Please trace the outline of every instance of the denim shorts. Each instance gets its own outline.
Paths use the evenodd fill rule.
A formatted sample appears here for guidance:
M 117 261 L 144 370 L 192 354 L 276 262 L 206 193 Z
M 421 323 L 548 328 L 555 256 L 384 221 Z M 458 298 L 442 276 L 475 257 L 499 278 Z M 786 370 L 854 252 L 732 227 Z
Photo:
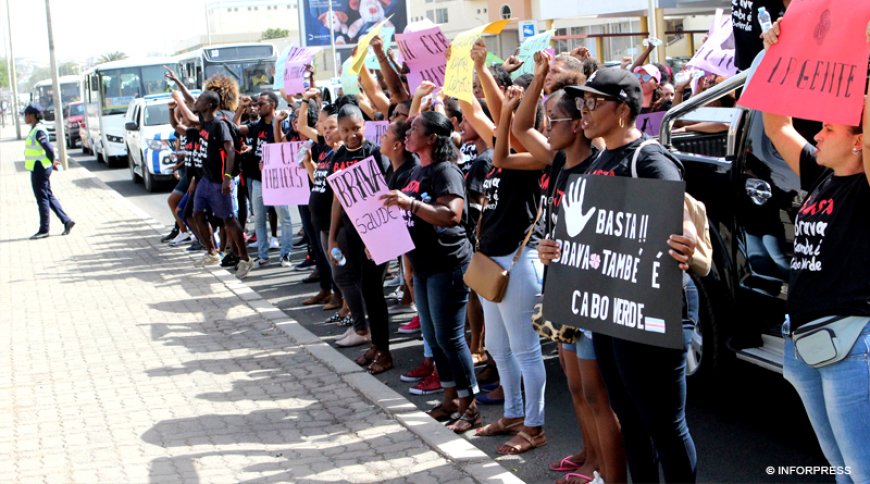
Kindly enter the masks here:
M 565 351 L 571 352 L 575 352 L 579 359 L 590 360 L 595 360 L 596 357 L 592 341 L 591 332 L 586 331 L 582 331 L 580 335 L 575 343 L 563 343 L 562 346 Z
M 173 191 L 183 194 L 187 193 L 189 186 L 189 178 L 185 175 L 181 175 Z
M 225 219 L 233 217 L 233 203 L 231 194 L 223 195 L 221 191 L 223 185 L 219 182 L 214 182 L 204 178 L 197 183 L 194 199 L 194 212 L 205 212 L 218 218 Z

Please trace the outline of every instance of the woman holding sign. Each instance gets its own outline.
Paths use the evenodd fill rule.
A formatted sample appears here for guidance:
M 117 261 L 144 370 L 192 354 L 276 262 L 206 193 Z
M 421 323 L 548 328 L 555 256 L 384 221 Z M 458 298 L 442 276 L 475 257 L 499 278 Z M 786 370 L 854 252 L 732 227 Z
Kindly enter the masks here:
M 427 413 L 436 420 L 449 422 L 447 427 L 459 434 L 481 424 L 481 417 L 474 398 L 478 390 L 470 351 L 464 335 L 466 305 L 469 291 L 463 281 L 463 275 L 471 257 L 471 246 L 464 229 L 465 195 L 463 176 L 455 161 L 460 156 L 451 139 L 452 125 L 448 118 L 438 112 L 424 112 L 415 118 L 406 136 L 406 149 L 419 155 L 421 165 L 413 170 L 403 190 L 394 190 L 383 196 L 385 206 L 396 206 L 407 211 L 407 221 L 415 249 L 408 253 L 414 272 L 414 291 L 424 337 L 432 344 L 436 367 L 444 392 L 443 401 Z M 459 419 L 452 418 L 455 412 Z
M 659 482 L 658 460 L 666 482 L 694 482 L 696 478 L 696 450 L 685 419 L 686 381 L 686 351 L 665 348 L 619 339 L 596 332 L 593 337 L 593 347 L 613 408 L 619 419 L 631 477 L 633 482 Z M 635 125 L 635 120 L 641 111 L 642 93 L 638 79 L 628 71 L 617 69 L 601 69 L 590 76 L 584 86 L 569 86 L 566 90 L 582 113 L 581 127 L 588 139 L 602 137 L 606 147 L 589 168 L 588 174 L 632 177 L 632 158 L 645 138 Z M 682 180 L 682 166 L 667 150 L 656 144 L 639 151 L 635 167 L 639 177 L 672 180 Z M 696 243 L 691 220 L 684 220 L 684 234 L 671 235 L 668 241 L 669 255 L 686 271 Z M 561 254 L 556 244 L 542 244 L 539 248 L 543 259 L 558 260 Z M 575 193 L 570 205 L 579 209 L 580 213 L 566 211 L 569 217 L 583 217 L 583 195 Z
M 870 482 L 870 378 L 870 283 L 868 277 L 870 256 L 865 246 L 870 234 L 870 142 L 866 132 L 870 127 L 870 86 L 864 101 L 863 126 L 826 123 L 814 138 L 817 144 L 815 148 L 794 129 L 790 117 L 764 113 L 765 132 L 791 169 L 811 188 L 796 217 L 794 247 L 787 304 L 788 314 L 782 329 L 784 340 L 783 374 L 800 395 L 823 452 L 833 469 L 849 469 L 850 475 L 837 471 L 837 482 Z M 778 22 L 764 35 L 765 47 L 777 42 L 782 26 Z M 824 168 L 820 177 L 811 180 L 816 164 Z M 867 24 L 867 42 L 870 43 L 870 23 Z

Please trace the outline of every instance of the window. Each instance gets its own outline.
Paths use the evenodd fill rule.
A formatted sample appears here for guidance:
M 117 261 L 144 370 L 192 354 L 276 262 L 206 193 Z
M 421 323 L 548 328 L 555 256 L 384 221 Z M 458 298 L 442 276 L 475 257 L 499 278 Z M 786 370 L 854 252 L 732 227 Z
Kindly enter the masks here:
M 146 106 L 144 110 L 144 126 L 156 126 L 170 123 L 169 122 L 169 114 L 168 103 L 160 103 L 156 104 L 151 104 Z
M 509 5 L 502 5 L 501 9 L 500 10 L 500 14 L 502 19 L 509 19 L 512 17 L 512 13 L 511 9 Z
M 448 8 L 440 8 L 435 10 L 436 16 L 435 23 L 442 24 L 449 22 L 448 17 Z
M 426 13 L 426 18 L 427 18 L 434 23 L 435 19 L 434 11 L 430 10 L 427 10 Z

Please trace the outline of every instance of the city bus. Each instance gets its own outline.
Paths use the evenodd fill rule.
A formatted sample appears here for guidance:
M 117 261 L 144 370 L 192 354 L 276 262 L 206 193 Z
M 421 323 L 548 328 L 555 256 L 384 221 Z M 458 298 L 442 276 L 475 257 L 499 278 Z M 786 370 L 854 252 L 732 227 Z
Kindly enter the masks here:
M 54 101 L 54 95 L 52 83 L 52 79 L 49 78 L 38 82 L 34 85 L 30 93 L 30 102 L 39 105 L 43 111 L 44 124 L 51 140 L 56 139 L 55 128 L 56 107 Z M 61 97 L 62 113 L 66 110 L 70 103 L 81 100 L 81 95 L 78 75 L 66 75 L 58 78 Z
M 123 162 L 126 166 L 127 149 L 124 140 L 125 130 L 124 126 L 127 109 L 132 99 L 145 96 L 169 92 L 176 86 L 164 76 L 164 65 L 174 70 L 178 70 L 178 65 L 173 58 L 153 57 L 135 60 L 128 59 L 110 62 L 98 65 L 85 72 L 82 77 L 82 94 L 85 105 L 86 131 L 81 134 L 82 138 L 87 137 L 87 144 L 98 160 L 110 164 Z
M 247 44 L 228 44 L 203 47 L 179 54 L 175 59 L 179 66 L 178 77 L 191 89 L 203 89 L 203 81 L 216 74 L 224 74 L 234 79 L 238 83 L 240 95 L 255 95 L 267 89 L 272 89 L 274 80 L 276 53 L 273 45 L 268 43 L 251 43 Z

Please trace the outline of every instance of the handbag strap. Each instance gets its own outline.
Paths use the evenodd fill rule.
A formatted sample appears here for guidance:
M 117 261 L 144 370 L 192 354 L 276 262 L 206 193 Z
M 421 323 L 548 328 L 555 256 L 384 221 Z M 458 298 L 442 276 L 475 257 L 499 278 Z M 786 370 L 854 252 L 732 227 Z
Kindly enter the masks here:
M 522 243 L 515 254 L 512 260 L 511 264 L 507 270 L 509 274 L 516 263 L 517 263 L 524 249 L 529 241 L 531 236 L 535 229 L 540 219 L 543 210 L 544 200 L 542 197 L 539 205 L 535 219 L 533 223 L 527 232 Z
M 484 195 L 483 199 L 483 203 L 481 205 L 480 214 L 476 225 L 475 236 L 475 251 L 479 251 L 479 243 L 482 224 L 483 215 L 485 210 L 488 203 L 488 197 Z

